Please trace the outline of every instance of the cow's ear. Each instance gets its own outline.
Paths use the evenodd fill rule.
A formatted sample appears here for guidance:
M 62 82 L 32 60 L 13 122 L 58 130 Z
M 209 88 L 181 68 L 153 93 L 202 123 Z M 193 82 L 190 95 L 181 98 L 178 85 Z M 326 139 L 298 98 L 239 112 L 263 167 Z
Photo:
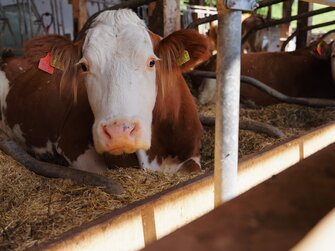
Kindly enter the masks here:
M 329 59 L 331 55 L 331 44 L 327 44 L 324 40 L 322 40 L 318 42 L 313 46 L 315 46 L 314 51 L 319 58 L 324 59 Z
M 183 72 L 189 71 L 199 64 L 207 60 L 211 56 L 209 39 L 206 37 L 193 30 L 180 30 L 171 34 L 165 38 L 159 41 L 156 47 L 155 51 L 157 55 L 161 60 L 163 64 L 167 64 L 170 69 L 179 68 Z

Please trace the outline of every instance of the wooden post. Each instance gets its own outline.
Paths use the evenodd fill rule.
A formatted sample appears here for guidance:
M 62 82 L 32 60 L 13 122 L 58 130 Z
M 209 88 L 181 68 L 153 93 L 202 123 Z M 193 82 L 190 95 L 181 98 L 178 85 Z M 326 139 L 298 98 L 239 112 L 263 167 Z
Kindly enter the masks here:
M 76 37 L 79 31 L 84 25 L 86 22 L 88 18 L 87 5 L 87 0 L 72 0 L 72 4 L 73 22 L 73 33 L 74 37 Z
M 301 48 L 306 47 L 307 43 L 308 31 L 306 30 L 301 30 L 305 28 L 309 25 L 309 18 L 305 18 L 303 19 L 299 19 L 297 22 L 297 29 L 296 48 L 297 49 Z M 310 9 L 310 4 L 307 2 L 299 1 L 298 4 L 298 15 L 309 11 Z
M 150 10 L 154 7 L 151 17 L 149 17 L 149 29 L 155 33 L 161 36 L 166 36 L 170 34 L 175 31 L 180 29 L 180 5 L 179 0 L 157 0 L 156 3 L 151 4 Z
M 87 0 L 79 0 L 79 17 L 78 26 L 78 30 L 82 30 L 81 29 L 84 25 L 86 22 L 88 18 L 87 4 Z
M 292 8 L 293 0 L 283 1 L 283 14 L 282 18 L 286 18 L 291 17 L 292 13 Z M 289 36 L 289 32 L 290 24 L 291 23 L 281 24 L 281 32 L 280 36 L 283 37 L 287 37 Z

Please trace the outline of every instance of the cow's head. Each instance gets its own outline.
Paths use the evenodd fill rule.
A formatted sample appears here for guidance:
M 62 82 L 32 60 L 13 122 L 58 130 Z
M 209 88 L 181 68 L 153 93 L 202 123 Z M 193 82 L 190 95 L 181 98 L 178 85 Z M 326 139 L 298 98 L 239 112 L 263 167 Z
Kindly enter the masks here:
M 124 153 L 132 153 L 138 150 L 151 148 L 151 129 L 153 112 L 156 102 L 157 94 L 161 94 L 169 83 L 175 78 L 171 75 L 178 74 L 181 78 L 181 71 L 176 71 L 177 66 L 181 70 L 185 70 L 189 68 L 202 57 L 207 57 L 208 51 L 208 44 L 205 38 L 197 39 L 200 35 L 194 32 L 184 31 L 177 32 L 162 40 L 156 35 L 148 31 L 142 20 L 138 18 L 136 14 L 129 10 L 105 11 L 97 17 L 86 35 L 82 48 L 82 56 L 78 63 L 80 74 L 85 80 L 89 100 L 95 119 L 93 127 L 93 139 L 96 150 L 100 153 L 108 153 L 116 155 Z M 178 61 L 186 49 L 190 57 L 188 62 L 178 66 Z M 156 80 L 161 70 L 165 70 L 165 76 L 169 75 L 168 81 Z

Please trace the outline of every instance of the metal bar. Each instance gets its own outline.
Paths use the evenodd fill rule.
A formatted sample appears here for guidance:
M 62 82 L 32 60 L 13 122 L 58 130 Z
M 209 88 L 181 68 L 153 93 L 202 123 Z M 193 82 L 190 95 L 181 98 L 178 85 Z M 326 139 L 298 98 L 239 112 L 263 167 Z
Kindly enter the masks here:
M 333 25 L 335 24 L 335 21 L 330 21 L 328 22 L 327 22 L 319 24 L 306 27 L 303 29 L 310 30 L 326 26 Z M 292 40 L 297 34 L 298 30 L 296 30 L 288 37 L 282 45 L 281 47 L 281 51 L 285 51 L 285 48 L 291 39 Z M 324 34 L 321 38 L 327 34 L 328 35 L 330 33 L 335 32 L 335 29 Z
M 28 39 L 29 35 L 28 27 L 26 17 L 27 19 L 26 15 L 27 11 L 26 10 L 26 5 L 24 0 L 22 0 L 22 8 L 23 20 L 25 35 L 24 39 L 26 39 L 24 40 Z
M 53 14 L 51 14 L 54 20 L 52 25 L 53 27 L 53 33 L 54 33 L 58 32 L 56 30 L 56 25 L 55 14 L 54 9 L 53 0 L 50 0 L 51 13 Z
M 63 1 L 60 1 L 60 19 L 61 21 L 62 35 L 66 34 L 65 33 L 64 22 L 63 7 Z
M 33 27 L 32 20 L 33 16 L 32 15 L 31 4 L 31 0 L 28 0 L 28 7 L 29 23 L 30 30 L 31 36 L 29 37 L 33 37 L 34 36 Z
M 213 21 L 217 20 L 217 14 L 198 19 L 191 23 L 187 26 L 187 29 L 194 29 L 198 26 L 202 24 L 208 23 Z M 259 7 L 256 8 L 258 9 L 264 7 L 265 7 L 278 3 L 287 1 L 289 0 L 267 0 L 259 2 Z
M 243 36 L 242 40 L 242 44 L 246 41 L 251 34 L 256 31 L 262 29 L 277 25 L 290 22 L 296 20 L 309 17 L 316 15 L 322 14 L 327 12 L 334 11 L 335 9 L 335 7 L 328 7 L 313 11 L 312 11 L 298 15 L 293 16 L 283 19 L 276 20 L 265 23 L 255 27 L 250 30 Z
M 223 1 L 217 1 L 218 17 L 218 45 L 217 68 L 217 92 L 216 111 L 215 134 L 215 158 L 214 181 L 214 204 L 217 206 L 226 201 L 231 199 L 237 195 L 237 181 L 238 159 L 238 139 L 239 117 L 240 81 L 240 64 L 241 48 L 240 44 L 241 38 L 241 11 L 229 10 L 225 7 Z
M 16 1 L 16 2 L 18 10 L 18 14 L 19 26 L 20 39 L 20 43 L 22 44 L 24 40 L 22 30 L 21 24 L 22 26 L 22 20 L 21 11 L 20 4 L 19 0 Z
M 57 5 L 58 0 L 52 0 L 55 2 L 53 2 L 55 10 L 55 15 L 53 16 L 57 17 L 55 19 L 57 31 L 57 34 L 60 34 L 59 20 L 58 7 L 58 3 Z

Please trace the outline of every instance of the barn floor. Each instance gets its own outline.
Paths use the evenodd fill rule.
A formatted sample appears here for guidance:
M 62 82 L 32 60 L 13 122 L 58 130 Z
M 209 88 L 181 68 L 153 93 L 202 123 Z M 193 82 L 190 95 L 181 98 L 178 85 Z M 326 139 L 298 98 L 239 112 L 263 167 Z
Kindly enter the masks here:
M 155 250 L 166 251 L 170 250 L 181 251 L 223 251 L 228 250 L 241 251 L 248 250 L 252 251 L 265 250 L 279 251 L 284 250 L 290 250 L 294 246 L 330 211 L 335 207 L 335 143 L 305 159 L 281 173 L 269 179 L 245 193 L 217 208 L 202 217 L 147 247 L 145 251 Z
M 0 153 L 0 175 L 1 179 L 0 188 L 0 250 L 23 250 L 33 245 L 55 237 L 60 234 L 74 227 L 94 219 L 117 208 L 123 207 L 133 202 L 144 198 L 173 186 L 190 178 L 195 175 L 167 175 L 149 172 L 132 168 L 112 170 L 106 175 L 118 181 L 126 188 L 126 193 L 120 196 L 109 195 L 99 188 L 73 184 L 72 182 L 65 180 L 48 179 L 34 174 L 26 170 L 9 157 Z M 301 133 L 335 119 L 335 109 L 326 108 L 322 109 L 301 107 L 294 105 L 280 104 L 258 109 L 241 109 L 241 118 L 249 118 L 276 126 L 286 133 L 287 137 L 296 136 Z M 239 155 L 241 157 L 258 151 L 280 141 L 262 134 L 241 130 Z M 202 163 L 205 170 L 213 169 L 214 128 L 206 127 L 202 145 Z M 199 113 L 209 115 L 214 115 L 214 105 L 199 107 Z

